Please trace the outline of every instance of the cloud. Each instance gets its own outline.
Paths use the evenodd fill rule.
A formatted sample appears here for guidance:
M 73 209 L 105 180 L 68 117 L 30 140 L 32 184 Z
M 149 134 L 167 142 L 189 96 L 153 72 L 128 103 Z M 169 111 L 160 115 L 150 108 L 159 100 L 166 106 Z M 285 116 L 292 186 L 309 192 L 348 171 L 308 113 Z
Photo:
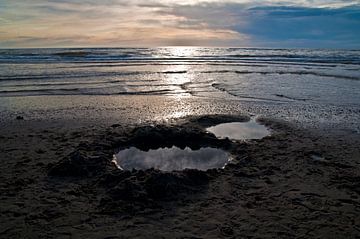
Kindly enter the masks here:
M 155 0 L 151 1 L 139 0 L 130 1 L 120 0 L 105 0 L 101 1 L 89 0 L 35 0 L 29 1 L 11 0 L 2 0 L 0 4 L 0 47 L 79 46 L 127 46 L 184 45 L 249 46 L 294 47 L 328 47 L 349 48 L 360 47 L 360 12 L 359 1 L 343 0 L 302 0 L 298 1 L 268 0 L 231 0 L 227 1 L 213 0 L 186 0 L 181 2 L 173 0 Z
M 247 18 L 248 24 L 245 26 L 235 26 L 234 30 L 243 32 L 243 33 L 255 36 L 258 46 L 267 43 L 271 46 L 281 43 L 287 47 L 291 46 L 304 47 L 326 47 L 349 48 L 355 48 L 360 46 L 360 16 L 360 8 L 356 6 L 333 9 L 334 8 L 317 8 L 295 7 L 281 7 L 272 7 L 252 8 L 247 11 Z
M 199 25 L 203 24 L 210 28 L 221 28 L 230 29 L 246 36 L 251 40 L 251 46 L 264 47 L 307 47 L 356 48 L 360 47 L 360 5 L 354 5 L 343 7 L 332 8 L 328 7 L 320 7 L 278 6 L 274 4 L 271 6 L 254 6 L 247 4 L 234 3 L 218 4 L 211 4 L 207 3 L 196 6 L 180 6 L 171 9 L 168 13 L 180 17 L 196 22 Z

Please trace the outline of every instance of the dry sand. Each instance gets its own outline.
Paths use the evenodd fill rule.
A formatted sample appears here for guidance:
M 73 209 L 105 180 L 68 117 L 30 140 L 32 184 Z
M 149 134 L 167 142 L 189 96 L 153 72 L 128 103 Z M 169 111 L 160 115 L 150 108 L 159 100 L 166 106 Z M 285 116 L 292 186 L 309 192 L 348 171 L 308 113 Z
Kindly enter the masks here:
M 31 112 L 26 112 L 24 120 L 16 120 L 14 113 L 3 114 L 0 132 L 1 173 L 0 178 L 0 238 L 6 238 L 360 238 L 360 137 L 357 132 L 333 130 L 328 127 L 305 128 L 300 125 L 263 115 L 261 122 L 271 128 L 272 135 L 261 140 L 238 142 L 216 139 L 214 135 L 205 133 L 204 128 L 215 123 L 247 119 L 249 115 L 231 111 L 232 115 L 192 116 L 170 119 L 162 122 L 136 121 L 129 114 L 121 119 L 93 122 L 84 120 L 30 119 Z M 145 149 L 168 145 L 197 147 L 210 146 L 225 149 L 235 156 L 236 160 L 225 168 L 203 172 L 192 170 L 170 173 L 153 170 L 126 172 L 119 171 L 111 161 L 115 149 L 134 145 Z

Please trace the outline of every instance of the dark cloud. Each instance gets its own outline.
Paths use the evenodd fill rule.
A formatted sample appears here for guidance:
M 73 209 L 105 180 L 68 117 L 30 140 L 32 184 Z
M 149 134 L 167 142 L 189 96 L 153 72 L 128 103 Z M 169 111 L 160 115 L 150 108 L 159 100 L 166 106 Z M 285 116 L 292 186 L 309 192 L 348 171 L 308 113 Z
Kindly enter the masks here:
M 25 1 L 15 0 L 0 0 L 0 31 L 4 34 L 0 34 L 0 47 L 21 44 L 35 45 L 43 42 L 47 45 L 67 44 L 71 45 L 90 44 L 88 39 L 96 39 L 101 42 L 95 44 L 108 44 L 115 45 L 118 38 L 118 44 L 125 44 L 141 41 L 146 38 L 143 42 L 153 42 L 160 44 L 198 45 L 206 42 L 215 45 L 253 46 L 260 47 L 317 47 L 360 48 L 360 2 L 352 0 L 331 0 L 275 1 L 270 0 L 266 1 L 235 0 L 231 1 L 194 1 L 191 5 L 189 1 L 153 0 L 149 1 L 141 0 L 50 0 L 46 1 L 40 0 Z M 196 32 L 206 30 L 203 36 L 210 37 L 202 41 L 194 36 Z M 22 39 L 17 32 L 26 31 L 29 39 Z M 42 38 L 37 38 L 38 34 L 46 36 Z M 186 30 L 191 33 L 186 37 Z M 161 38 L 158 34 L 163 34 Z
M 358 6 L 335 9 L 327 8 L 317 8 L 283 7 L 255 8 L 248 10 L 247 20 L 249 24 L 245 26 L 234 26 L 234 29 L 253 36 L 258 42 L 258 44 L 264 44 L 268 41 L 276 44 L 283 43 L 288 46 L 305 47 L 328 47 L 351 48 L 360 46 L 360 10 Z
M 158 12 L 161 14 L 172 14 L 180 17 L 181 16 L 198 25 L 205 24 L 212 28 L 224 28 L 234 30 L 242 34 L 248 35 L 252 40 L 252 44 L 256 46 L 314 47 L 352 48 L 356 48 L 360 47 L 360 9 L 359 5 L 336 8 L 319 8 L 284 6 L 270 6 L 250 7 L 244 4 L 229 3 L 227 4 L 202 4 L 195 6 L 178 6 L 169 10 L 162 10 Z

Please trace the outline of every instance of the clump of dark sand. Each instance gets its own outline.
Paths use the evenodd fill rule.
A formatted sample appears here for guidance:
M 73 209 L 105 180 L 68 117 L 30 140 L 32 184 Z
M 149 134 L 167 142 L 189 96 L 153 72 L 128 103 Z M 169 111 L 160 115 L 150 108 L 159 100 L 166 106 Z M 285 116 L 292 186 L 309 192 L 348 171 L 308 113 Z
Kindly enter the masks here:
M 95 141 L 90 144 L 81 146 L 75 151 L 55 165 L 50 165 L 49 175 L 54 176 L 92 176 L 105 171 L 109 165 L 114 151 L 130 147 L 135 147 L 142 150 L 156 149 L 160 148 L 176 146 L 182 149 L 188 147 L 195 150 L 204 147 L 210 147 L 223 149 L 230 152 L 235 147 L 234 143 L 227 139 L 218 139 L 212 134 L 205 131 L 203 127 L 223 122 L 228 122 L 234 120 L 247 120 L 247 117 L 223 116 L 206 116 L 198 118 L 193 118 L 183 124 L 174 126 L 170 125 L 144 126 L 136 128 L 127 133 L 127 137 L 120 137 L 123 135 L 117 135 L 103 139 L 99 142 Z
M 211 178 L 219 172 L 216 169 L 203 172 L 198 170 L 188 170 L 169 172 L 164 172 L 154 169 L 144 170 L 122 171 L 116 168 L 111 161 L 112 156 L 116 150 L 132 147 L 136 147 L 140 149 L 145 150 L 176 146 L 183 149 L 186 147 L 196 150 L 202 147 L 208 147 L 219 148 L 231 152 L 239 149 L 240 145 L 236 145 L 228 139 L 219 139 L 204 130 L 204 126 L 210 125 L 222 122 L 220 118 L 212 116 L 207 118 L 206 117 L 194 118 L 184 124 L 176 125 L 168 125 L 146 126 L 139 127 L 118 135 L 115 129 L 120 126 L 113 127 L 113 135 L 105 139 L 103 138 L 99 141 L 95 141 L 86 145 L 82 145 L 76 150 L 54 165 L 49 165 L 49 170 L 48 175 L 52 177 L 60 177 L 87 178 L 98 182 L 96 185 L 104 190 L 106 195 L 101 201 L 100 206 L 103 211 L 116 210 L 117 206 L 122 205 L 121 201 L 128 201 L 146 203 L 153 203 L 157 200 L 176 200 L 180 195 L 195 193 L 204 189 Z M 225 117 L 224 121 L 233 120 L 236 117 Z M 240 121 L 244 118 L 240 116 Z

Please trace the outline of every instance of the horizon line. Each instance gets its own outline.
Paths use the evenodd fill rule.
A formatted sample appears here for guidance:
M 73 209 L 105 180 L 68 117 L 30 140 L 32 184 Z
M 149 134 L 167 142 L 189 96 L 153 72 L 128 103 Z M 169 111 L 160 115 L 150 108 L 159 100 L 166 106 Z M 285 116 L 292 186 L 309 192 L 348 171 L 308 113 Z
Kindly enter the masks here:
M 228 46 L 195 46 L 171 45 L 167 46 L 165 45 L 163 46 L 72 46 L 66 47 L 68 46 L 54 47 L 12 47 L 8 48 L 4 47 L 0 47 L 0 50 L 22 50 L 31 49 L 35 50 L 48 49 L 137 49 L 166 48 L 224 48 L 247 49 L 274 49 L 279 50 L 286 49 L 309 50 L 343 50 L 356 51 L 360 51 L 360 48 L 348 48 L 326 47 L 321 48 L 319 47 L 295 47 L 297 46 L 291 47 L 265 47 L 258 46 L 260 47 Z

